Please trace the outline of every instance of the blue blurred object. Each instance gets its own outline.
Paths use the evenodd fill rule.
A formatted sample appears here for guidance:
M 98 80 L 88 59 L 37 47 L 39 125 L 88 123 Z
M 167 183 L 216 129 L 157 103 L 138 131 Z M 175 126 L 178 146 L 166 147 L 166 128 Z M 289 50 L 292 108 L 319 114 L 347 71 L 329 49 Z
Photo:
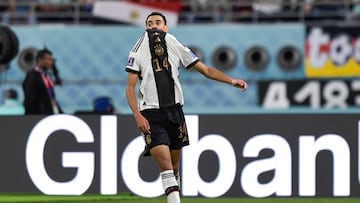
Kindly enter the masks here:
M 99 97 L 94 100 L 94 111 L 100 113 L 112 113 L 114 112 L 114 108 L 113 103 L 111 98 L 104 96 L 103 97 Z

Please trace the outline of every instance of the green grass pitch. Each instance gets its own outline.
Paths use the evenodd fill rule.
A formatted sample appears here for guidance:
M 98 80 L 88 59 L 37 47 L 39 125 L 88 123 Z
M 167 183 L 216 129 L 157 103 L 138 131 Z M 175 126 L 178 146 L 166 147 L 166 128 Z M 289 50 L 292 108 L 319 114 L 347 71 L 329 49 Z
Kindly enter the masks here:
M 152 198 L 143 198 L 135 196 L 123 194 L 119 195 L 93 195 L 71 196 L 53 196 L 41 195 L 19 194 L 0 194 L 0 203 L 67 203 L 132 203 L 166 203 L 166 197 Z M 212 198 L 194 198 L 182 197 L 182 203 L 356 203 L 360 202 L 360 198 L 258 198 Z

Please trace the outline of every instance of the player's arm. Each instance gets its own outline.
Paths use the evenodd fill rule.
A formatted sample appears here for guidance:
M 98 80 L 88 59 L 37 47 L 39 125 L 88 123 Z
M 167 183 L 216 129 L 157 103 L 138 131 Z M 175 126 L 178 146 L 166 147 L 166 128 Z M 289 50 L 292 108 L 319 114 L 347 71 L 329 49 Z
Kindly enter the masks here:
M 138 108 L 135 93 L 135 88 L 137 83 L 138 77 L 138 75 L 134 73 L 129 72 L 128 75 L 126 90 L 126 95 L 129 107 L 133 113 L 134 116 L 138 127 L 141 132 L 145 134 L 150 134 L 150 126 L 147 120 L 143 117 Z
M 234 86 L 243 90 L 244 92 L 247 88 L 247 83 L 243 80 L 239 79 L 235 79 L 212 67 L 210 67 L 204 64 L 204 63 L 200 61 L 196 63 L 192 68 L 205 76 L 205 77 L 218 81 L 233 85 Z

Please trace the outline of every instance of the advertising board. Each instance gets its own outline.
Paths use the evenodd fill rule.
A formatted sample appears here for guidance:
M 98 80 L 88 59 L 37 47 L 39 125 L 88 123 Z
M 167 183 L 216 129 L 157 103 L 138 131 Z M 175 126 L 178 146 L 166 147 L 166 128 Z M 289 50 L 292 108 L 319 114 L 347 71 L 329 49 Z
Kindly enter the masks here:
M 240 197 L 309 197 L 332 197 L 347 196 L 360 197 L 359 144 L 359 114 L 245 114 L 243 115 L 186 115 L 191 144 L 183 149 L 181 168 L 182 182 L 182 195 L 213 197 L 227 196 Z M 162 187 L 157 168 L 152 159 L 140 157 L 145 143 L 138 132 L 132 116 L 110 116 L 88 115 L 84 116 L 62 115 L 44 117 L 38 116 L 0 117 L 2 133 L 0 138 L 2 167 L 0 175 L 1 181 L 0 192 L 42 193 L 52 195 L 79 195 L 87 193 L 113 194 L 129 192 L 146 197 L 155 197 L 163 194 Z

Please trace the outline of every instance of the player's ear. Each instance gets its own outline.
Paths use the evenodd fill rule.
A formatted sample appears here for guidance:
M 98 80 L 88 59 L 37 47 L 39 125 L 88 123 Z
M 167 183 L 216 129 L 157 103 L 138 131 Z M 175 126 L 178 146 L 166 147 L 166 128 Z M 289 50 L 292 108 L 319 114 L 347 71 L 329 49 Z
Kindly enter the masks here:
M 164 26 L 164 31 L 167 32 L 168 32 L 169 29 L 167 25 Z

